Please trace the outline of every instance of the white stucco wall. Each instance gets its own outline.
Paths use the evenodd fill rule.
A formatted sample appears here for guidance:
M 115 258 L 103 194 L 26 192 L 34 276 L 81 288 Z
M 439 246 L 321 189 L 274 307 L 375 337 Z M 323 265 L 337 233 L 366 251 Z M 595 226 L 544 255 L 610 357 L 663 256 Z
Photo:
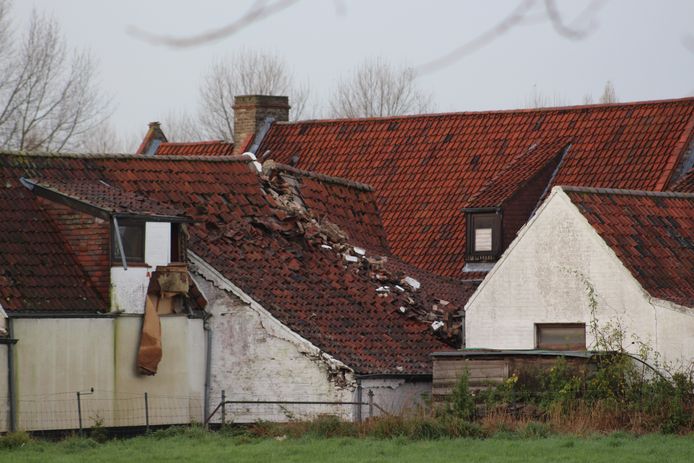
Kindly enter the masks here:
M 111 267 L 111 310 L 139 314 L 143 313 L 150 273 L 158 266 L 167 265 L 171 262 L 171 224 L 166 222 L 147 222 L 145 228 L 145 266 L 138 264 L 134 266 L 128 266 L 127 270 L 120 266 Z
M 691 361 L 694 355 L 690 339 L 694 336 L 694 310 L 665 310 L 653 301 L 562 191 L 555 190 L 537 214 L 523 229 L 466 305 L 466 347 L 506 349 L 531 349 L 535 347 L 535 323 L 585 323 L 587 327 L 587 346 L 594 346 L 594 338 L 588 326 L 592 319 L 588 286 L 593 287 L 597 304 L 596 318 L 603 327 L 606 323 L 618 324 L 627 335 L 628 344 L 637 339 L 652 346 L 668 361 L 686 358 Z M 638 352 L 638 344 L 626 345 L 633 352 Z
M 352 401 L 356 383 L 352 373 L 345 366 L 323 354 L 314 346 L 297 335 L 261 308 L 253 306 L 227 291 L 223 290 L 199 274 L 195 274 L 196 282 L 208 299 L 208 310 L 212 316 L 209 322 L 213 331 L 210 405 L 212 410 L 220 403 L 223 389 L 228 400 L 313 401 Z M 306 418 L 320 414 L 335 414 L 350 420 L 355 409 L 351 406 L 309 405 L 228 405 L 226 412 L 227 421 L 241 423 L 260 420 L 279 421 Z M 222 416 L 218 413 L 212 421 L 219 422 Z
M 103 419 L 104 426 L 144 426 L 144 391 L 149 393 L 150 424 L 171 424 L 201 421 L 204 389 L 205 339 L 201 320 L 179 315 L 161 317 L 163 356 L 156 376 L 140 376 L 135 368 L 142 318 L 138 316 L 123 316 L 115 318 L 69 318 L 13 319 L 14 337 L 19 340 L 14 349 L 15 383 L 18 428 L 26 430 L 72 429 L 78 427 L 76 391 L 87 392 L 94 387 L 94 393 L 82 396 L 83 426 L 90 427 L 97 418 Z M 0 395 L 6 386 L 7 369 L 6 356 L 0 359 Z

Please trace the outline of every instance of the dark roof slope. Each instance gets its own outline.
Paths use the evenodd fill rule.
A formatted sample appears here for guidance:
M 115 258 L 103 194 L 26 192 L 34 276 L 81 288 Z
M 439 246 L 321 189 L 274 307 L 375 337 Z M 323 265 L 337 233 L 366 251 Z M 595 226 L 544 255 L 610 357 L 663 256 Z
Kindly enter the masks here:
M 562 187 L 571 200 L 647 292 L 655 297 L 689 307 L 694 307 L 694 194 L 678 193 L 658 193 L 639 191 Z
M 281 162 L 298 159 L 297 167 L 366 183 L 374 187 L 386 232 L 393 252 L 412 264 L 445 275 L 460 277 L 464 265 L 465 243 L 465 219 L 461 210 L 478 191 L 503 168 L 535 144 L 567 137 L 572 140 L 571 148 L 554 180 L 554 184 L 650 190 L 665 190 L 694 132 L 694 97 L 679 100 L 508 111 L 475 112 L 365 119 L 323 120 L 273 124 L 257 152 L 270 150 L 274 159 Z
M 0 304 L 8 312 L 26 311 L 33 312 L 95 312 L 107 310 L 106 304 L 99 296 L 91 282 L 48 215 L 44 212 L 33 194 L 19 183 L 19 178 L 4 163 L 0 163 Z
M 675 183 L 670 189 L 673 191 L 683 192 L 694 193 L 694 168 L 692 168 Z
M 433 336 L 431 325 L 415 315 L 441 302 L 436 288 L 430 292 L 425 281 L 419 291 L 397 287 L 409 268 L 389 269 L 382 258 L 368 247 L 362 258 L 331 224 L 341 221 L 340 214 L 324 209 L 326 216 L 322 221 L 299 202 L 291 202 L 281 184 L 258 174 L 251 160 L 245 157 L 85 156 L 46 156 L 0 153 L 3 179 L 12 182 L 21 175 L 46 179 L 84 179 L 101 180 L 121 189 L 184 209 L 196 222 L 189 227 L 192 250 L 261 304 L 288 327 L 360 373 L 431 374 L 430 352 L 448 349 L 447 345 Z M 375 207 L 364 189 L 335 184 L 340 187 L 340 198 L 353 212 L 374 221 Z M 447 301 L 459 300 L 464 302 L 469 294 L 450 285 L 445 288 Z M 319 190 L 329 195 L 330 191 L 316 185 L 307 185 L 319 202 Z M 355 235 L 368 234 L 370 229 L 353 226 L 351 233 Z M 328 198 L 323 199 L 334 208 L 340 206 Z M 27 189 L 21 188 L 22 195 L 31 195 Z
M 165 218 L 169 220 L 176 221 L 184 219 L 182 211 L 169 204 L 164 204 L 134 193 L 128 192 L 110 185 L 102 180 L 90 180 L 44 179 L 25 179 L 25 183 L 32 189 L 43 190 L 44 193 L 53 193 L 63 198 L 70 199 L 112 215 L 138 216 L 152 218 Z

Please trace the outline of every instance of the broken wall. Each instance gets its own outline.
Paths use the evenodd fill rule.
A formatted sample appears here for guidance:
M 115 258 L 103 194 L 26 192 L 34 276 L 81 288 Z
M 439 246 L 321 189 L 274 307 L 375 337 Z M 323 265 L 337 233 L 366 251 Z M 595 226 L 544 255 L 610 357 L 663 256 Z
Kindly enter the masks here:
M 208 311 L 212 316 L 209 321 L 213 332 L 210 405 L 212 411 L 220 402 L 223 389 L 228 400 L 311 401 L 352 401 L 356 385 L 353 373 L 338 362 L 327 357 L 307 341 L 297 335 L 261 308 L 253 306 L 195 273 L 195 280 L 208 300 Z M 311 417 L 319 413 L 338 415 L 351 420 L 355 408 L 347 405 L 300 405 L 240 405 L 227 405 L 226 420 L 241 423 L 260 420 L 281 421 Z M 222 416 L 218 413 L 212 421 L 219 422 Z

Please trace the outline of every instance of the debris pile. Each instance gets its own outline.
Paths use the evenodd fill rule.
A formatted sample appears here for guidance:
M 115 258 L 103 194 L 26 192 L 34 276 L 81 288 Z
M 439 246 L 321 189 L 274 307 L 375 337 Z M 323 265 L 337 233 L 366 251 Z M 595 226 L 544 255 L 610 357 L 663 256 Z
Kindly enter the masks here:
M 462 320 L 457 314 L 461 308 L 455 307 L 448 301 L 433 297 L 420 281 L 391 265 L 395 257 L 369 254 L 365 248 L 351 245 L 348 236 L 340 227 L 324 217 L 316 217 L 312 210 L 307 207 L 301 195 L 301 179 L 278 170 L 273 169 L 262 176 L 264 191 L 274 214 L 251 218 L 251 224 L 259 228 L 280 233 L 288 239 L 334 253 L 342 259 L 343 263 L 356 273 L 364 275 L 374 282 L 374 291 L 379 298 L 388 298 L 395 308 L 393 316 L 402 316 L 416 319 L 429 324 L 430 328 L 438 337 L 452 345 L 459 346 Z

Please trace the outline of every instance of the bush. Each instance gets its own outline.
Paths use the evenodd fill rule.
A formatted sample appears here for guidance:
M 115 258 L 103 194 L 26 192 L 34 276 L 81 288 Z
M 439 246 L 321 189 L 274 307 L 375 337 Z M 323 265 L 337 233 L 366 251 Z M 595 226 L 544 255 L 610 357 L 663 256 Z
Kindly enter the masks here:
M 305 434 L 314 437 L 326 438 L 327 437 L 343 437 L 352 436 L 356 434 L 353 424 L 345 421 L 334 415 L 320 415 L 316 418 L 306 423 L 307 427 Z
M 527 438 L 544 438 L 548 437 L 552 434 L 550 426 L 548 424 L 539 422 L 531 421 L 526 424 L 519 432 L 520 437 Z
M 465 371 L 453 390 L 449 403 L 448 411 L 453 415 L 464 420 L 472 420 L 475 416 L 476 406 L 474 397 L 470 391 L 469 386 L 469 375 L 467 371 Z
M 443 420 L 430 417 L 425 417 L 419 418 L 412 419 L 409 435 L 410 438 L 418 440 L 430 440 L 450 437 L 449 430 L 443 421 Z
M 31 436 L 27 433 L 23 431 L 19 431 L 17 432 L 12 432 L 8 433 L 3 436 L 0 436 L 0 449 L 14 449 L 22 447 L 32 442 Z

